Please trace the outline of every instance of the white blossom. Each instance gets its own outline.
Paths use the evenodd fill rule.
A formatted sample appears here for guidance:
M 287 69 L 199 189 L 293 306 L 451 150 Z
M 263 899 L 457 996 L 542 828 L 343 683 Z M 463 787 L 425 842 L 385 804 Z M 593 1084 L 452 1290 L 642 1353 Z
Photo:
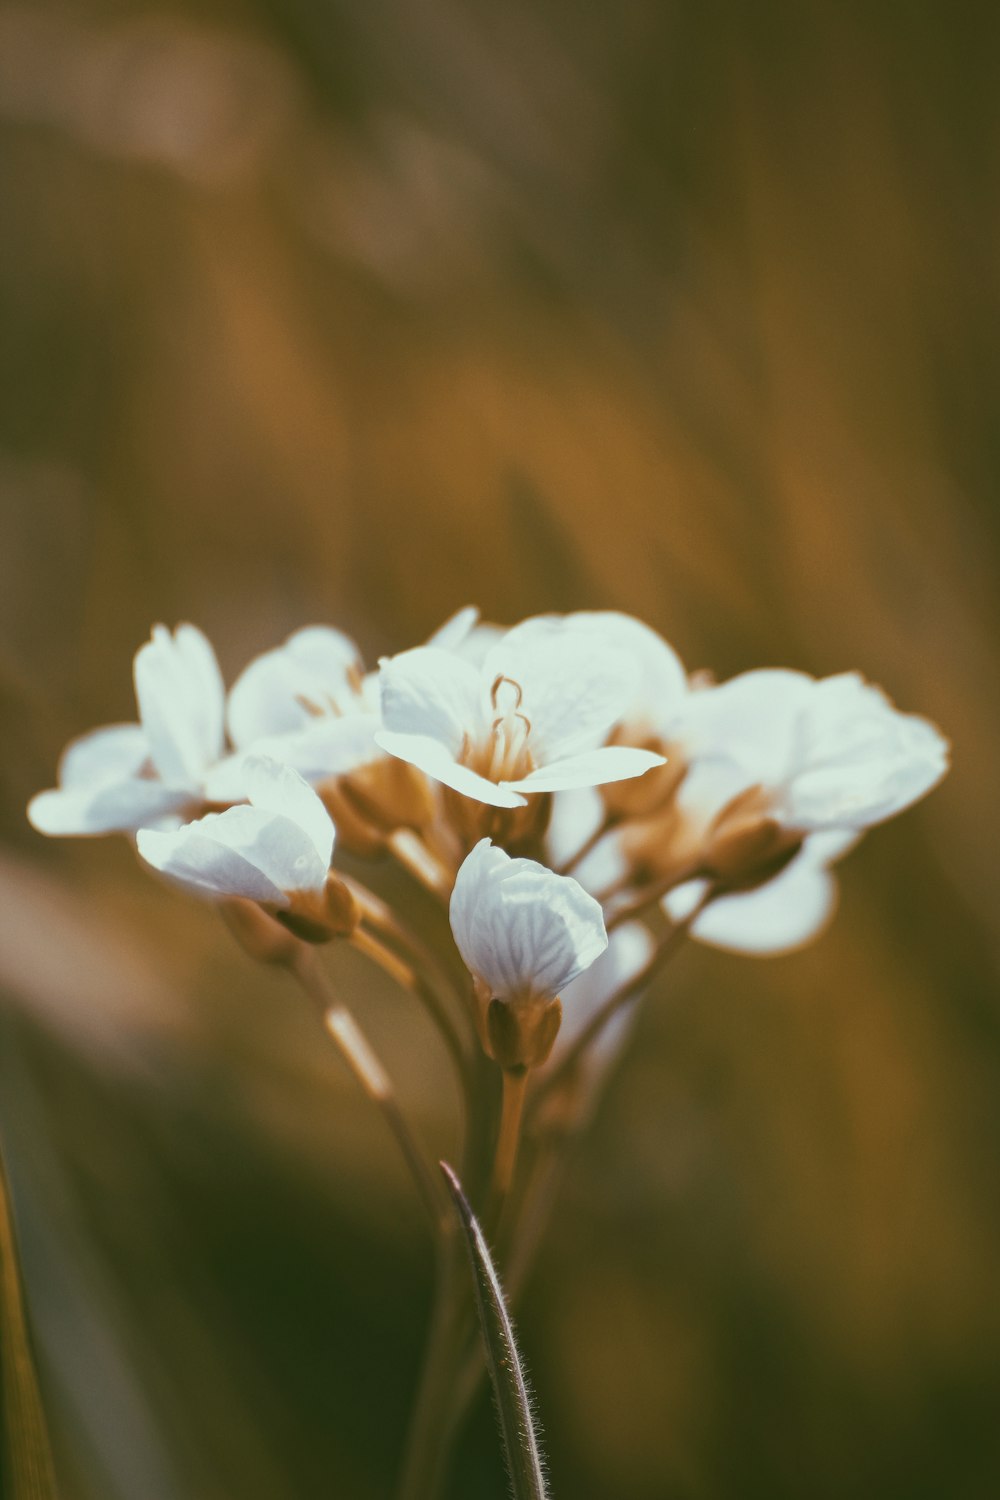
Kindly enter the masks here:
M 146 862 L 177 883 L 211 898 L 241 897 L 277 908 L 295 907 L 298 896 L 319 896 L 325 887 L 334 845 L 334 826 L 319 797 L 294 770 L 265 757 L 248 756 L 241 772 L 249 803 L 204 816 L 173 831 L 140 830 L 137 835 L 137 849 Z
M 466 966 L 493 999 L 518 1000 L 556 997 L 604 951 L 608 943 L 601 907 L 574 879 L 558 875 L 533 860 L 511 857 L 484 838 L 472 849 L 459 870 L 450 904 L 450 919 L 455 940 Z
M 716 803 L 757 785 L 766 793 L 769 814 L 786 827 L 803 833 L 832 828 L 862 830 L 890 818 L 924 796 L 947 772 L 948 742 L 927 719 L 898 712 L 882 691 L 852 672 L 817 681 L 800 672 L 762 669 L 747 673 L 690 697 L 682 738 L 689 759 L 698 770 L 681 789 L 681 800 L 690 807 L 699 801 Z
M 591 626 L 566 618 L 539 617 L 512 628 L 488 650 L 480 668 L 460 656 L 429 645 L 382 661 L 382 709 L 384 728 L 376 737 L 383 749 L 407 761 L 448 786 L 483 803 L 507 808 L 525 805 L 525 794 L 601 784 L 632 777 L 663 763 L 663 757 L 646 750 L 603 743 L 633 694 L 638 670 L 626 652 L 602 641 Z
M 211 779 L 211 792 L 220 800 L 237 800 L 243 795 L 238 776 L 247 751 L 271 756 L 291 766 L 310 783 L 343 775 L 384 756 L 374 737 L 381 725 L 379 673 L 366 673 L 357 645 L 345 633 L 328 626 L 310 626 L 293 633 L 282 646 L 262 654 L 248 665 L 233 684 L 227 704 L 227 725 L 236 753 L 218 765 Z M 478 621 L 478 611 L 470 605 L 449 618 L 430 639 L 436 649 L 460 651 Z
M 38 794 L 29 804 L 28 817 L 37 830 L 48 835 L 91 835 L 130 830 L 191 808 L 204 800 L 206 779 L 224 749 L 224 688 L 216 657 L 206 637 L 193 625 L 181 624 L 173 634 L 163 625 L 154 626 L 151 639 L 135 654 L 134 677 L 140 723 L 104 726 L 70 743 L 60 762 L 58 787 Z

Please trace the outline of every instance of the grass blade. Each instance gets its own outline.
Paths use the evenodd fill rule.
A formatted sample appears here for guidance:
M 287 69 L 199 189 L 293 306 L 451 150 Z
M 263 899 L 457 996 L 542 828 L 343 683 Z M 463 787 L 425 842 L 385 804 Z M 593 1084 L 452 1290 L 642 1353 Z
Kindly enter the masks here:
M 472 1267 L 475 1292 L 488 1368 L 493 1388 L 506 1461 L 511 1482 L 513 1500 L 545 1500 L 548 1495 L 535 1425 L 532 1397 L 524 1375 L 501 1285 L 482 1230 L 469 1205 L 457 1176 L 446 1163 L 440 1162 L 441 1169 L 461 1220 Z
M 0 1157 L 0 1398 L 2 1402 L 2 1449 L 0 1453 L 0 1492 L 12 1500 L 56 1500 L 57 1494 L 47 1426 L 37 1380 L 24 1308 L 6 1175 Z

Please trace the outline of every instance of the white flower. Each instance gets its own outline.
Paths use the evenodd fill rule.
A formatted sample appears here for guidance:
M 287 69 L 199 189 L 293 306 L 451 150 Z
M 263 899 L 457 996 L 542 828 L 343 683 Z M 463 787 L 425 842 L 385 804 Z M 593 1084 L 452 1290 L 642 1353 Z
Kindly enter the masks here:
M 359 650 L 350 637 L 332 627 L 314 626 L 296 631 L 282 646 L 260 655 L 242 672 L 230 691 L 227 709 L 228 732 L 237 751 L 213 772 L 210 791 L 220 800 L 236 800 L 243 795 L 238 775 L 247 750 L 281 759 L 311 783 L 346 774 L 384 755 L 374 737 L 381 724 L 379 674 L 365 672 Z M 469 605 L 456 613 L 430 638 L 434 646 L 451 652 L 461 649 L 478 620 L 478 611 Z
M 176 882 L 210 898 L 241 897 L 279 909 L 313 908 L 325 889 L 334 843 L 334 827 L 320 799 L 295 771 L 268 758 L 248 756 L 241 772 L 249 803 L 205 816 L 170 832 L 139 830 L 137 848 L 143 860 Z
M 768 812 L 782 827 L 801 833 L 833 828 L 863 830 L 900 812 L 930 791 L 948 770 L 948 742 L 928 720 L 898 712 L 883 693 L 853 672 L 817 681 L 797 671 L 764 670 L 748 672 L 720 686 L 692 695 L 681 740 L 695 771 L 681 788 L 680 801 L 685 806 L 716 806 L 756 785 L 764 791 Z
M 510 808 L 526 805 L 523 793 L 548 792 L 575 786 L 591 786 L 636 776 L 664 762 L 662 757 L 646 750 L 603 744 L 634 690 L 637 668 L 623 651 L 602 641 L 591 626 L 575 624 L 573 620 L 541 617 L 516 626 L 491 647 L 479 669 L 456 654 L 431 646 L 408 651 L 382 662 L 382 729 L 376 740 L 385 749 L 459 792 L 488 805 Z
M 238 800 L 245 795 L 239 775 L 248 751 L 279 759 L 311 782 L 346 773 L 381 755 L 373 737 L 380 723 L 377 680 L 365 677 L 357 648 L 348 636 L 330 627 L 315 626 L 296 631 L 283 645 L 258 657 L 239 675 L 230 692 L 226 712 L 229 734 L 236 752 L 217 766 L 208 784 L 215 800 Z
M 172 813 L 182 812 L 204 800 L 206 775 L 222 754 L 224 743 L 224 687 L 214 652 L 206 637 L 192 625 L 181 624 L 172 635 L 163 624 L 154 627 L 151 640 L 138 650 L 134 665 L 135 688 L 141 723 L 104 726 L 69 744 L 61 760 L 58 788 L 38 794 L 29 805 L 28 816 L 34 827 L 46 835 L 88 835 L 132 830 Z
M 474 847 L 459 869 L 450 905 L 450 919 L 455 940 L 465 964 L 491 997 L 502 1001 L 556 997 L 606 949 L 608 941 L 600 905 L 572 878 L 557 875 L 532 859 L 512 858 L 484 838 Z

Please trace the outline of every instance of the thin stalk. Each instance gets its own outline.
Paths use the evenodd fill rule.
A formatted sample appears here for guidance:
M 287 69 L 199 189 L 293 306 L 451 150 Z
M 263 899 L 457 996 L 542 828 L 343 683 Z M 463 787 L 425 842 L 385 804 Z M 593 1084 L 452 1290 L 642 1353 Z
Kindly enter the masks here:
M 419 836 L 409 829 L 399 829 L 390 834 L 386 841 L 387 847 L 395 859 L 428 890 L 446 904 L 450 898 L 452 882 L 444 867 Z
M 609 932 L 623 923 L 643 913 L 651 906 L 657 903 L 677 886 L 698 876 L 698 868 L 696 867 L 676 868 L 665 876 L 638 889 L 628 903 L 614 911 L 606 921 L 606 927 Z M 621 887 L 620 885 L 600 894 L 602 903 L 618 892 Z
M 527 1069 L 518 1071 L 504 1071 L 501 1119 L 494 1157 L 488 1220 L 494 1226 L 499 1222 L 513 1179 L 519 1143 L 528 1076 Z
M 434 986 L 413 966 L 362 925 L 355 929 L 349 940 L 354 947 L 375 962 L 402 987 L 417 995 L 436 1025 L 448 1050 L 464 1088 L 467 1080 L 469 1049 L 459 1035 Z
M 565 861 L 557 868 L 556 873 L 563 875 L 569 875 L 623 819 L 618 812 L 609 812 L 604 816 L 596 827 L 574 854 Z
M 425 942 L 399 918 L 389 905 L 367 886 L 355 879 L 341 874 L 340 877 L 352 892 L 362 912 L 363 918 L 369 925 L 378 929 L 388 941 L 402 950 L 412 964 L 442 986 L 460 1002 L 464 1014 L 471 1014 L 466 995 L 444 965 Z
M 399 1106 L 390 1078 L 352 1014 L 333 994 L 325 975 L 317 964 L 312 950 L 303 948 L 291 968 L 301 985 L 322 1011 L 325 1026 L 348 1066 L 368 1097 L 378 1106 L 394 1136 L 413 1177 L 435 1234 L 440 1235 L 446 1231 L 450 1218 L 449 1202 L 423 1151 L 418 1144 Z
M 471 1351 L 479 1349 L 473 1308 L 456 1224 L 452 1217 L 447 1234 L 438 1242 L 435 1282 L 427 1344 L 397 1492 L 396 1500 L 438 1500 L 446 1476 L 448 1459 L 468 1404 L 457 1373 L 468 1365 Z M 499 1110 L 497 1066 L 481 1050 L 474 1057 L 471 1112 L 463 1150 L 463 1177 L 475 1186 L 476 1197 L 484 1196 L 492 1165 Z

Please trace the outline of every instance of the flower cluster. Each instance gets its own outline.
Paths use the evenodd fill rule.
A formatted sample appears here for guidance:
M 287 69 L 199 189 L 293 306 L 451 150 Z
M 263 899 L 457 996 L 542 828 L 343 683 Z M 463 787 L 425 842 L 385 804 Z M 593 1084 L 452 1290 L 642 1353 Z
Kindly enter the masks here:
M 138 723 L 108 725 L 73 742 L 62 756 L 57 787 L 33 798 L 28 817 L 46 835 L 127 833 L 146 864 L 202 897 L 250 903 L 304 941 L 351 935 L 379 909 L 378 897 L 339 872 L 334 852 L 396 859 L 449 906 L 454 942 L 471 976 L 469 1010 L 481 1047 L 508 1072 L 544 1067 L 557 1040 L 564 998 L 573 1007 L 554 1057 L 589 1024 L 619 993 L 632 993 L 660 949 L 679 932 L 738 952 L 785 952 L 816 935 L 833 911 L 837 885 L 831 868 L 865 831 L 919 800 L 947 768 L 947 742 L 929 721 L 897 711 L 883 693 L 852 672 L 818 680 L 797 671 L 755 669 L 722 684 L 686 672 L 673 649 L 642 622 L 612 611 L 537 617 L 502 631 L 466 608 L 427 642 L 366 669 L 352 640 L 331 627 L 309 627 L 251 663 L 227 692 L 211 645 L 195 626 L 157 627 L 134 661 Z M 592 979 L 580 976 L 603 954 Z

